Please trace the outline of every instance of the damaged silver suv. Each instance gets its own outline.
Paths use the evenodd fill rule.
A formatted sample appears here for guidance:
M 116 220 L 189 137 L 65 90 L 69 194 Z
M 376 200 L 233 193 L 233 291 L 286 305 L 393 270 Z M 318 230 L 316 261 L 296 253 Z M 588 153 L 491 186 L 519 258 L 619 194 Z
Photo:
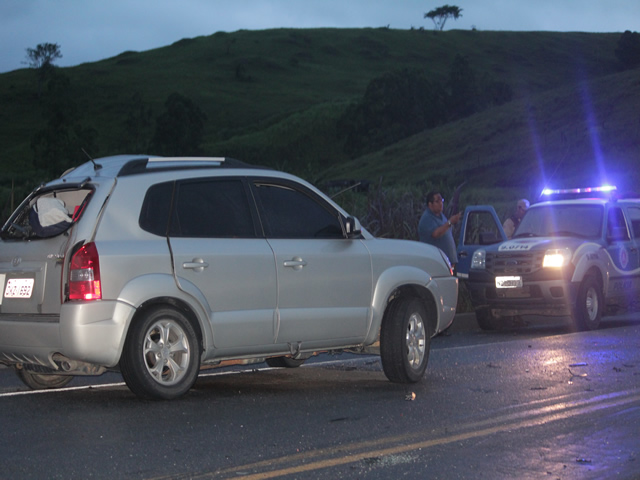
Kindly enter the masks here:
M 380 353 L 384 372 L 392 382 L 413 383 L 422 379 L 427 365 L 431 337 L 451 325 L 455 311 L 458 284 L 444 255 L 436 248 L 417 242 L 375 239 L 354 219 L 313 186 L 291 175 L 224 158 L 163 158 L 123 155 L 89 161 L 33 191 L 4 224 L 0 236 L 0 363 L 14 367 L 22 380 L 32 388 L 60 388 L 76 375 L 99 375 L 109 370 L 120 371 L 131 391 L 140 397 L 171 399 L 185 394 L 194 384 L 202 367 L 266 361 L 272 366 L 297 366 L 310 356 L 325 351 Z

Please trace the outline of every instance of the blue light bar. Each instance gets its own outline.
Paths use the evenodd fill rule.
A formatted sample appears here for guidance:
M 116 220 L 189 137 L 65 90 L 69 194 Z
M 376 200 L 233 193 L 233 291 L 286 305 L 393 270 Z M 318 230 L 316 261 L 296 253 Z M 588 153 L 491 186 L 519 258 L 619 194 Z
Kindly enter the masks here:
M 550 195 L 573 194 L 591 193 L 606 192 L 611 192 L 617 190 L 617 186 L 604 185 L 606 186 L 594 187 L 577 188 L 567 189 L 551 189 L 547 188 L 543 189 L 541 195 L 547 196 Z

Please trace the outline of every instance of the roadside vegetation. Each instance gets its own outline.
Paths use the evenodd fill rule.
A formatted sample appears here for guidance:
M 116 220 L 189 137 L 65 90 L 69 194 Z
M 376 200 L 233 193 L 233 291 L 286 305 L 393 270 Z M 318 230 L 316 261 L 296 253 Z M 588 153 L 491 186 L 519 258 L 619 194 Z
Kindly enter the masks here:
M 639 183 L 637 160 L 640 155 L 640 83 L 638 79 L 640 43 L 636 32 L 601 34 L 581 33 L 394 30 L 380 29 L 283 29 L 221 33 L 177 41 L 174 45 L 144 52 L 125 52 L 113 58 L 65 69 L 50 66 L 64 51 L 64 46 L 44 44 L 52 56 L 45 72 L 38 69 L 40 64 L 0 75 L 0 121 L 0 203 L 3 219 L 34 185 L 92 157 L 123 153 L 229 156 L 295 173 L 333 194 L 341 190 L 340 181 L 363 181 L 367 188 L 352 189 L 336 198 L 374 233 L 384 237 L 416 238 L 415 230 L 427 191 L 436 187 L 448 198 L 461 183 L 460 206 L 489 202 L 504 219 L 518 197 L 535 199 L 544 182 L 567 187 L 608 178 L 625 180 L 629 189 Z

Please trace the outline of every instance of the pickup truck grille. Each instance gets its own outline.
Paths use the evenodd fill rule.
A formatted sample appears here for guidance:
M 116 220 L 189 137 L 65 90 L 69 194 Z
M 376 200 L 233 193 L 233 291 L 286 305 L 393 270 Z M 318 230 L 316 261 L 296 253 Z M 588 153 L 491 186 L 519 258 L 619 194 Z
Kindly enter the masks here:
M 544 255 L 544 251 L 534 252 L 523 252 L 487 252 L 486 261 L 486 270 L 495 275 L 516 275 L 532 273 L 541 269 Z

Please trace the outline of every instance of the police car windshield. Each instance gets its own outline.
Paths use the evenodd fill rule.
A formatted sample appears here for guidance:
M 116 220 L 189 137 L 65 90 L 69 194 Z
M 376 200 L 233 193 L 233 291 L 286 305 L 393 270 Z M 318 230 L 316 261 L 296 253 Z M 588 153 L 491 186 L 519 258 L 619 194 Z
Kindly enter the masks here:
M 522 220 L 513 238 L 522 237 L 572 236 L 582 238 L 600 238 L 603 222 L 604 208 L 600 205 L 577 205 L 557 204 L 530 208 Z

